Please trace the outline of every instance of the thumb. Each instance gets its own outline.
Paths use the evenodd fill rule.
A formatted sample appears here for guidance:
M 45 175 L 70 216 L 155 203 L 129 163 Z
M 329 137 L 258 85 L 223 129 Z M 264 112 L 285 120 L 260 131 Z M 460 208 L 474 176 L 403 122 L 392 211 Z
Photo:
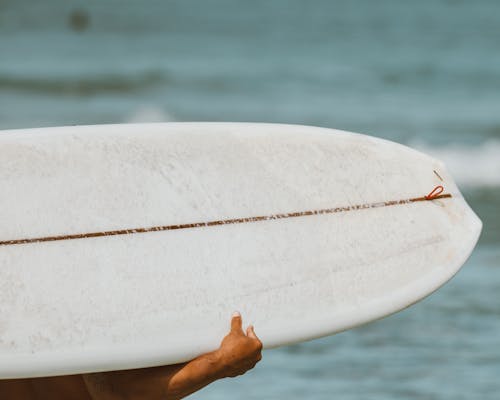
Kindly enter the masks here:
M 239 312 L 235 312 L 232 317 L 231 324 L 231 331 L 234 332 L 242 332 L 242 320 L 241 315 Z

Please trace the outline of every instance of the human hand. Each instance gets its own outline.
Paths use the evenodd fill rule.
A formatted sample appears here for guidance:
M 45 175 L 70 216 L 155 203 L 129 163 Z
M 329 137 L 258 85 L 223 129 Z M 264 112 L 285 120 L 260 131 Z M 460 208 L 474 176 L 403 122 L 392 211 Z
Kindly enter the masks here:
M 261 352 L 262 348 L 262 343 L 255 334 L 253 326 L 248 326 L 245 333 L 242 328 L 242 319 L 240 313 L 235 313 L 232 318 L 231 323 L 231 331 L 223 339 L 219 349 L 216 351 L 220 359 L 222 367 L 222 374 L 226 377 L 234 377 L 243 374 L 254 367 L 262 358 Z

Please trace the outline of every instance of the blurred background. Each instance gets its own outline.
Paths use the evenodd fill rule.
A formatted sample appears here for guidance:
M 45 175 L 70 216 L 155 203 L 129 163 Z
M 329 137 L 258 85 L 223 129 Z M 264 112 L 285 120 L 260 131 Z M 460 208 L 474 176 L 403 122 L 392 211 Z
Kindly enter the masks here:
M 479 245 L 461 272 L 443 288 L 419 304 L 386 319 L 335 336 L 266 352 L 262 363 L 245 377 L 220 381 L 191 397 L 195 399 L 455 399 L 499 399 L 500 387 L 500 0 L 455 0 L 301 1 L 297 0 L 213 1 L 50 0 L 44 1 L 0 0 L 0 129 L 62 125 L 162 121 L 261 121 L 316 125 L 365 133 L 395 141 L 423 150 L 445 161 L 470 203 L 485 223 Z

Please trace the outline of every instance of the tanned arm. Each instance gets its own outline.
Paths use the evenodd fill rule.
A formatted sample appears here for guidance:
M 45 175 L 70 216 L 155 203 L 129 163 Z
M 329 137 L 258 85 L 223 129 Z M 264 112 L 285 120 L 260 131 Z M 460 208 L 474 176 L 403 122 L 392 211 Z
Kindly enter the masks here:
M 193 360 L 186 363 L 168 366 L 131 370 L 89 374 L 82 375 L 91 396 L 95 400 L 133 400 L 137 399 L 158 400 L 176 400 L 181 399 L 215 381 L 222 378 L 238 376 L 253 368 L 257 362 L 261 360 L 262 344 L 256 335 L 252 326 L 247 327 L 245 335 L 242 329 L 242 320 L 239 313 L 235 313 L 231 321 L 231 329 L 229 333 L 223 340 L 218 350 L 200 356 Z

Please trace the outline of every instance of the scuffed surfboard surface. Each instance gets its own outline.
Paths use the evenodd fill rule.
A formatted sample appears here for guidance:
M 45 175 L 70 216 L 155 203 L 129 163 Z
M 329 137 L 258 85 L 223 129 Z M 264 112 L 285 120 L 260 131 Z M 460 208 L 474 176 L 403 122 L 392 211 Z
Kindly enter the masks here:
M 169 123 L 49 128 L 0 132 L 0 378 L 56 375 L 170 364 L 187 360 L 199 354 L 217 348 L 226 331 L 232 311 L 239 310 L 269 348 L 335 333 L 396 312 L 430 294 L 453 276 L 470 255 L 481 230 L 481 222 L 469 208 L 441 161 L 398 144 L 362 135 L 328 129 L 290 125 L 227 123 Z M 437 186 L 445 188 L 441 196 L 428 200 L 424 197 Z

